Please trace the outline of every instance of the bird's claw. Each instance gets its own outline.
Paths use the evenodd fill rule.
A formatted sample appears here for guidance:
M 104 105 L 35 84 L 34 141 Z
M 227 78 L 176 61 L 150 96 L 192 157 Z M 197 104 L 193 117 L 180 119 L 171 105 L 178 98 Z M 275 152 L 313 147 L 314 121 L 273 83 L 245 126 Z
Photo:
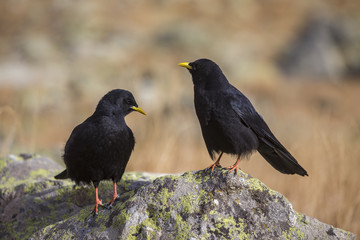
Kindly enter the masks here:
M 225 169 L 229 169 L 229 172 L 231 172 L 235 170 L 235 173 L 238 174 L 238 167 L 236 164 L 235 166 L 233 165 L 230 166 Z
M 121 197 L 119 195 L 115 195 L 112 200 L 111 200 L 103 206 L 107 208 L 110 209 L 111 209 L 115 201 L 119 199 Z
M 97 216 L 98 214 L 98 206 L 100 206 L 104 208 L 108 209 L 110 208 L 106 205 L 108 204 L 102 204 L 102 200 L 101 199 L 97 201 L 96 204 L 90 214 L 94 216 Z
M 213 164 L 208 167 L 207 168 L 207 169 L 211 169 L 211 172 L 213 172 L 215 167 L 220 167 L 222 166 L 218 163 L 215 163 Z
M 98 211 L 96 211 L 95 207 L 90 213 L 90 215 L 95 216 L 99 215 L 98 214 Z

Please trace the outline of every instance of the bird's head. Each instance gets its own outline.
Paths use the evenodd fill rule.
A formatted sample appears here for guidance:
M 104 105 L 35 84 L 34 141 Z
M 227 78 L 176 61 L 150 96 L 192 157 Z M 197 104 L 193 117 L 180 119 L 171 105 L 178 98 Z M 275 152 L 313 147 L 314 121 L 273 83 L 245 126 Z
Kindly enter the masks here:
M 193 83 L 196 87 L 200 87 L 209 89 L 214 88 L 220 88 L 228 84 L 228 82 L 222 71 L 218 65 L 214 62 L 208 59 L 199 59 L 193 62 L 183 62 L 178 64 L 179 66 L 187 68 L 192 76 Z
M 139 107 L 134 98 L 131 92 L 124 90 L 120 89 L 116 89 L 107 93 L 100 101 L 95 111 L 103 115 L 112 116 L 125 116 L 131 112 L 136 111 L 146 115 L 146 113 Z

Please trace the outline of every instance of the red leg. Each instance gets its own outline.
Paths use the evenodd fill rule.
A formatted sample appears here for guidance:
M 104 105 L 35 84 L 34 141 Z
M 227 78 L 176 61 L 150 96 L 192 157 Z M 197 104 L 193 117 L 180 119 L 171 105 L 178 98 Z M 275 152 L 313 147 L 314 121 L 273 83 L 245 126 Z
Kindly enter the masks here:
M 208 167 L 209 170 L 211 167 L 211 170 L 213 173 L 215 166 L 220 166 L 220 160 L 223 154 L 223 153 L 222 151 L 218 158 L 216 162 Z
M 91 213 L 92 213 L 96 215 L 98 214 L 98 208 L 99 204 L 101 206 L 103 206 L 102 201 L 102 200 L 98 198 L 98 189 L 97 187 L 95 188 L 96 194 L 96 201 L 95 206 Z
M 228 167 L 225 169 L 230 169 L 229 172 L 233 171 L 234 169 L 237 174 L 238 172 L 238 167 L 239 169 L 238 165 L 240 160 L 240 158 L 238 158 L 235 163 L 235 164 Z
M 112 206 L 115 201 L 115 200 L 119 198 L 119 195 L 117 193 L 117 185 L 115 181 L 114 184 L 114 191 L 113 198 L 105 205 L 110 206 Z

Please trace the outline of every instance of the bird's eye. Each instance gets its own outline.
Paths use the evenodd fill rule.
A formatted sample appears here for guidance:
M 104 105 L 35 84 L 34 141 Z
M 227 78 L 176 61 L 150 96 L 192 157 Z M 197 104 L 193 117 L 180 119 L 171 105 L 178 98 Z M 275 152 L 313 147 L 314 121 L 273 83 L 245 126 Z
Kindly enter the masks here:
M 132 103 L 131 99 L 125 99 L 125 103 L 129 105 L 133 104 Z

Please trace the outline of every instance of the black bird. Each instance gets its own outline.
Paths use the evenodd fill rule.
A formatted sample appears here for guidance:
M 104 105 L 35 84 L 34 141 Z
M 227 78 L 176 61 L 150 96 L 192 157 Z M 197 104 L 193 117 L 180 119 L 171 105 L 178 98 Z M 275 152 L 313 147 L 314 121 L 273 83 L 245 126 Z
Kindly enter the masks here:
M 296 160 L 276 138 L 271 131 L 263 119 L 257 112 L 247 97 L 230 84 L 218 65 L 212 61 L 207 59 L 200 59 L 190 63 L 186 62 L 180 63 L 178 65 L 187 68 L 192 76 L 192 80 L 194 85 L 194 100 L 196 113 L 199 120 L 204 140 L 208 151 L 213 160 L 215 156 L 215 153 L 219 154 L 217 161 L 209 167 L 213 171 L 215 166 L 220 166 L 220 159 L 223 153 L 236 155 L 237 159 L 234 165 L 228 167 L 229 171 L 238 171 L 238 164 L 241 157 L 251 154 L 255 149 L 276 169 L 282 173 L 289 174 L 298 174 L 302 176 L 307 175 L 307 172 L 300 166 Z
M 137 104 L 131 92 L 119 89 L 115 89 L 107 93 L 99 102 L 94 113 L 82 123 L 74 128 L 66 144 L 63 157 L 66 167 L 66 169 L 55 177 L 57 179 L 64 179 L 69 178 L 75 181 L 77 184 L 82 183 L 93 184 L 96 192 L 96 202 L 92 213 L 97 214 L 98 210 L 98 205 L 103 206 L 102 201 L 98 197 L 98 186 L 101 180 L 111 179 L 114 184 L 114 194 L 107 206 L 111 206 L 118 197 L 117 193 L 116 184 L 121 178 L 124 172 L 135 144 L 135 140 L 132 131 L 126 124 L 124 117 L 132 111 L 137 111 L 145 115 L 145 113 Z

